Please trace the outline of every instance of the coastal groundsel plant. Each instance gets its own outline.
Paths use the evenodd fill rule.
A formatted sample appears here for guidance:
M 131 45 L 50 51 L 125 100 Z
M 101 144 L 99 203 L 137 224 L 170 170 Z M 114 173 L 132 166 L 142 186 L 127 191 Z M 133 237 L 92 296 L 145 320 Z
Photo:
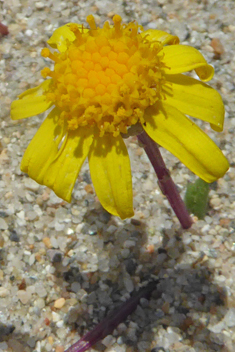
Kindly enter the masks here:
M 21 170 L 39 183 L 48 186 L 60 197 L 69 202 L 76 179 L 84 161 L 88 157 L 91 176 L 97 196 L 105 209 L 112 214 L 125 218 L 133 216 L 132 184 L 130 163 L 128 153 L 123 138 L 129 135 L 138 134 L 144 131 L 154 141 L 171 152 L 199 177 L 209 183 L 223 176 L 229 167 L 227 160 L 216 145 L 187 115 L 209 122 L 214 131 L 223 131 L 224 107 L 220 95 L 213 89 L 204 83 L 212 78 L 214 71 L 212 66 L 208 65 L 201 53 L 193 47 L 180 45 L 177 37 L 160 30 L 144 30 L 136 21 L 124 25 L 119 15 L 114 15 L 112 26 L 107 21 L 102 28 L 97 27 L 93 15 L 88 15 L 89 30 L 80 24 L 70 23 L 57 29 L 47 42 L 53 49 L 43 48 L 42 57 L 51 59 L 54 63 L 53 70 L 47 67 L 42 70 L 42 76 L 47 79 L 37 87 L 30 89 L 23 93 L 12 103 L 11 116 L 14 120 L 28 117 L 39 114 L 53 107 L 30 143 L 22 159 Z M 194 69 L 201 81 L 183 74 Z

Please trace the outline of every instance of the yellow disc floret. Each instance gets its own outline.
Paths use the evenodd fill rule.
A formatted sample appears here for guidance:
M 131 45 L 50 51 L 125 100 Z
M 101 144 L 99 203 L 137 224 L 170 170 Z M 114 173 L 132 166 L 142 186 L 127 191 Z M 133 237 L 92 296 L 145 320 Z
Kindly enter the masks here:
M 128 127 L 142 121 L 145 109 L 162 98 L 162 87 L 165 83 L 161 51 L 163 46 L 160 42 L 150 43 L 140 34 L 141 28 L 135 21 L 126 25 L 121 23 L 122 19 L 117 14 L 113 18 L 114 26 L 110 26 L 106 21 L 102 29 L 97 27 L 93 15 L 88 15 L 87 20 L 90 27 L 90 31 L 84 31 L 82 27 L 75 24 L 70 24 L 70 30 L 75 34 L 75 40 L 67 43 L 67 50 L 62 53 L 52 53 L 46 48 L 42 50 L 42 56 L 55 61 L 54 72 L 47 68 L 42 70 L 42 77 L 51 76 L 52 82 L 47 93 L 47 99 L 52 101 L 61 111 L 61 123 L 66 123 L 68 129 L 76 129 L 80 126 L 97 126 L 101 136 L 105 133 L 112 133 L 114 137 L 121 133 L 127 133 Z

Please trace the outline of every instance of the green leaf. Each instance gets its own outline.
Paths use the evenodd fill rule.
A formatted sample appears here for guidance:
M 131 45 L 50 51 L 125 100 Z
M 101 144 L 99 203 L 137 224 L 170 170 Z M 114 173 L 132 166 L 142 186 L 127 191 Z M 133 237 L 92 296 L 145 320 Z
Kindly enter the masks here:
M 195 215 L 200 219 L 204 218 L 206 214 L 208 206 L 208 202 L 209 188 L 210 184 L 206 182 L 199 178 L 195 182 L 188 185 L 187 188 L 185 196 L 185 204 L 189 212 L 194 214 Z

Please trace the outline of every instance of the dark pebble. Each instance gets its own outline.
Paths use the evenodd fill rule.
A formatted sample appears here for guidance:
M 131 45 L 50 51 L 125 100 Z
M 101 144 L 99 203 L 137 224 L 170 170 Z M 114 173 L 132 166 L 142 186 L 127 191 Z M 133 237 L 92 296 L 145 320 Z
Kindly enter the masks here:
M 3 337 L 11 334 L 15 329 L 16 328 L 12 325 L 7 325 L 0 323 L 0 340 L 1 342 Z
M 165 253 L 163 254 L 167 254 L 167 250 L 163 248 L 158 248 L 158 253 L 160 254 Z
M 90 236 L 94 236 L 97 235 L 97 231 L 92 229 L 91 228 L 88 232 L 88 233 Z
M 64 280 L 71 284 L 74 282 L 77 282 L 82 283 L 83 279 L 82 278 L 81 272 L 80 274 L 79 269 L 78 267 L 71 267 L 68 271 L 63 273 Z
M 63 258 L 61 253 L 60 252 L 56 252 L 53 257 L 52 259 L 52 263 L 61 263 L 62 262 L 62 258 Z
M 6 258 L 6 253 L 4 249 L 2 248 L 0 248 L 0 261 L 4 260 L 5 256 Z
M 91 184 L 92 183 L 91 180 L 90 176 L 86 171 L 82 176 L 83 181 L 87 183 L 87 184 Z
M 131 232 L 131 237 L 138 238 L 141 236 L 141 232 L 140 232 L 136 230 Z
M 11 241 L 18 242 L 20 242 L 20 239 L 18 235 L 15 230 L 12 230 L 10 233 L 10 237 L 9 237 Z
M 132 218 L 131 220 L 131 224 L 135 226 L 140 226 L 141 225 L 141 221 L 140 221 L 136 219 Z
M 106 224 L 110 221 L 111 217 L 111 214 L 107 212 L 104 210 L 100 215 L 99 217 L 100 221 L 106 223 Z
M 137 265 L 134 259 L 129 259 L 125 261 L 125 264 L 126 270 L 130 275 L 134 275 L 137 267 Z
M 59 250 L 55 249 L 50 249 L 47 251 L 47 255 L 52 263 L 59 263 L 61 262 L 63 257 L 61 252 Z
M 217 190 L 218 186 L 218 185 L 217 181 L 214 182 L 209 184 L 209 188 L 212 190 Z
M 12 55 L 7 53 L 8 54 L 3 54 L 3 59 L 8 60 L 6 59 L 11 59 L 12 57 Z

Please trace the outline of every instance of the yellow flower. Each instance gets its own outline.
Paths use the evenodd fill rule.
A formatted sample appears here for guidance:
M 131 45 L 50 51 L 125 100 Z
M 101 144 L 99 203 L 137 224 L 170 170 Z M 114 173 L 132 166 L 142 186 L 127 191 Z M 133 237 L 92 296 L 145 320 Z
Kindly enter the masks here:
M 54 71 L 44 67 L 42 74 L 43 78 L 50 77 L 37 87 L 26 91 L 12 104 L 11 115 L 12 119 L 26 118 L 41 113 L 54 106 L 26 150 L 20 168 L 39 183 L 50 187 L 60 197 L 67 201 L 71 201 L 71 193 L 84 160 L 88 157 L 91 176 L 98 197 L 105 210 L 124 219 L 133 215 L 131 171 L 129 157 L 122 135 L 139 126 L 157 143 L 170 151 L 198 176 L 207 182 L 211 182 L 223 176 L 229 166 L 227 161 L 220 150 L 200 128 L 185 116 L 186 114 L 209 122 L 214 130 L 219 131 L 223 129 L 224 108 L 220 95 L 206 84 L 181 73 L 194 70 L 202 81 L 207 81 L 212 78 L 214 71 L 197 49 L 179 44 L 178 38 L 160 30 L 145 30 L 135 22 L 122 25 L 120 16 L 114 15 L 112 27 L 107 21 L 101 29 L 97 27 L 92 14 L 86 18 L 91 29 L 85 29 L 83 25 L 69 24 L 57 29 L 48 41 L 49 45 L 56 50 L 52 53 L 46 48 L 42 50 L 42 56 L 54 60 Z

